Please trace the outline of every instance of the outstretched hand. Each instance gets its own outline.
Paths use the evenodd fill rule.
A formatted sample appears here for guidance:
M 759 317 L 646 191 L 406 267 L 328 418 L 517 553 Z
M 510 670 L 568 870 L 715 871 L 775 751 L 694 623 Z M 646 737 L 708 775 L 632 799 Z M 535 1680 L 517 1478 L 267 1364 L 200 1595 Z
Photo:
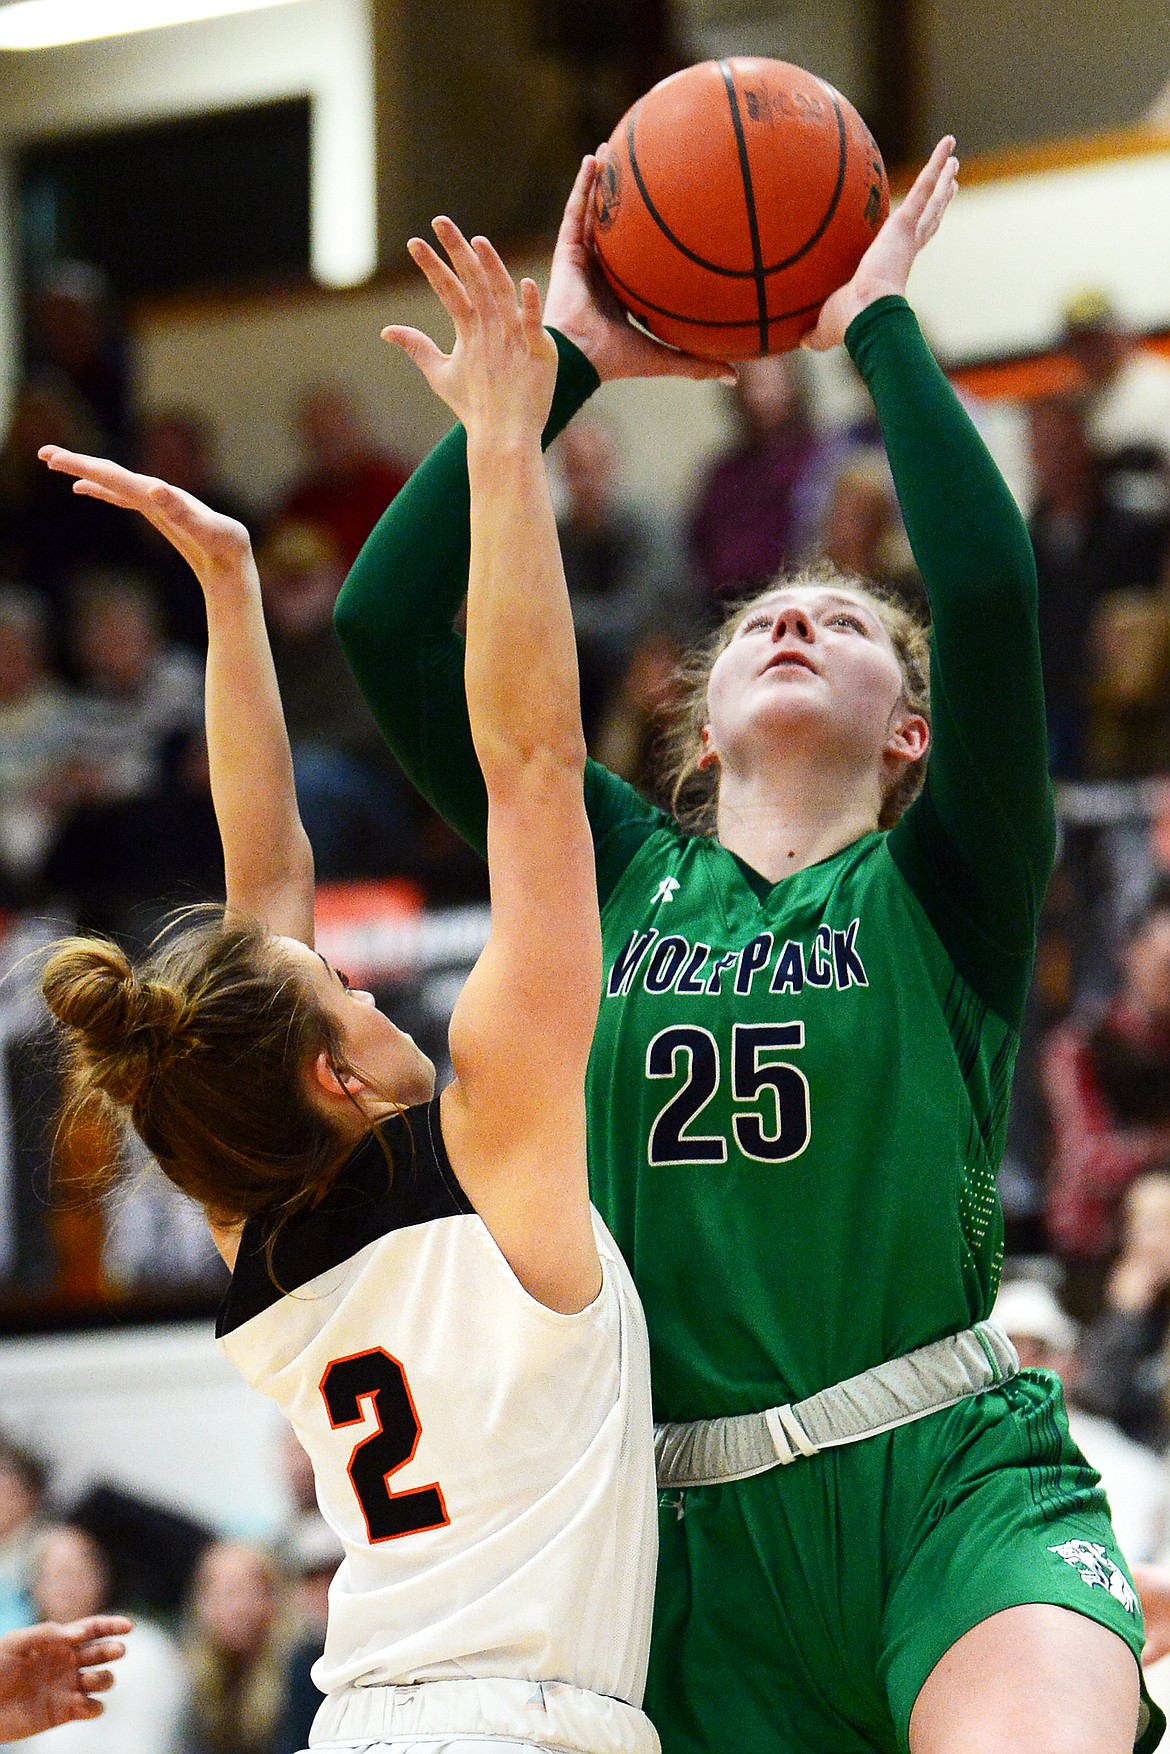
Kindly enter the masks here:
M 407 249 L 451 317 L 456 331 L 455 346 L 447 355 L 421 330 L 394 324 L 381 331 L 384 339 L 401 348 L 419 369 L 434 392 L 450 407 L 471 434 L 490 433 L 495 439 L 540 435 L 549 413 L 556 378 L 557 356 L 554 342 L 542 325 L 539 289 L 531 278 L 521 280 L 519 293 L 496 250 L 484 236 L 468 241 L 451 219 L 440 216 L 432 227 L 447 253 L 450 265 L 423 239 L 411 238 Z
M 250 540 L 246 528 L 236 520 L 212 510 L 195 497 L 156 478 L 138 474 L 114 462 L 77 453 L 55 445 L 45 445 L 38 454 L 51 470 L 75 476 L 73 492 L 141 513 L 188 563 L 206 590 L 222 580 L 235 583 L 250 558 Z
M 70 1721 L 100 1716 L 104 1707 L 93 1695 L 111 1688 L 114 1678 L 107 1665 L 122 1657 L 126 1649 L 121 1637 L 132 1629 L 132 1622 L 122 1616 L 97 1616 L 64 1625 L 46 1623 L 0 1636 L 0 1738 L 7 1742 L 35 1735 Z
M 735 382 L 736 368 L 727 362 L 702 358 L 665 346 L 635 327 L 607 285 L 592 256 L 591 239 L 594 189 L 601 162 L 600 156 L 589 155 L 584 158 L 565 208 L 553 255 L 544 322 L 564 334 L 587 356 L 602 380 L 667 376 Z
M 847 284 L 832 294 L 822 307 L 816 327 L 802 339 L 803 347 L 822 352 L 842 343 L 850 323 L 867 306 L 883 296 L 905 293 L 909 273 L 916 257 L 935 234 L 957 187 L 959 165 L 954 153 L 955 139 L 948 135 L 941 140 L 899 207 L 889 215 Z

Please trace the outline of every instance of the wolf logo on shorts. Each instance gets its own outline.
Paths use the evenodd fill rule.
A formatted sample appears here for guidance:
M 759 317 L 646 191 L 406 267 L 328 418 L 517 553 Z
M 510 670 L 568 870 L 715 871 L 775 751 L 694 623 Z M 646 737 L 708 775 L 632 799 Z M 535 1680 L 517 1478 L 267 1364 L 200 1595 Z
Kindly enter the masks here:
M 1074 1539 L 1048 1549 L 1078 1570 L 1087 1587 L 1103 1587 L 1132 1614 L 1136 1615 L 1138 1611 L 1137 1599 L 1134 1590 L 1118 1566 L 1109 1558 L 1105 1548 L 1101 1544 L 1080 1539 Z

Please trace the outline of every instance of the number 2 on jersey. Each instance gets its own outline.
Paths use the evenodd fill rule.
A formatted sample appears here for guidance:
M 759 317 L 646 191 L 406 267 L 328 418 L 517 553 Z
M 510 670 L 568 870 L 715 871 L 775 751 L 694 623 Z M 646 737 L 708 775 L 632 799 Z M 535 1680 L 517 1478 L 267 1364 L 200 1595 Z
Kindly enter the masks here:
M 354 1447 L 347 1471 L 363 1513 L 370 1542 L 375 1543 L 447 1525 L 450 1520 L 438 1482 L 399 1493 L 390 1492 L 388 1478 L 413 1459 L 422 1429 L 401 1363 L 380 1347 L 329 1363 L 321 1379 L 320 1388 L 333 1429 L 361 1422 L 364 1417 L 363 1400 L 371 1400 L 378 1428 Z
M 811 1133 L 808 1080 L 795 1065 L 763 1058 L 777 1052 L 804 1046 L 803 1022 L 777 1024 L 735 1024 L 732 1031 L 732 1098 L 738 1103 L 757 1103 L 763 1093 L 770 1092 L 772 1114 L 766 1117 L 754 1110 L 733 1113 L 732 1128 L 740 1154 L 756 1162 L 784 1162 L 803 1153 Z M 680 1058 L 686 1067 L 686 1081 L 661 1109 L 652 1126 L 648 1142 L 648 1160 L 651 1165 L 722 1163 L 728 1160 L 728 1143 L 722 1133 L 694 1133 L 689 1130 L 718 1092 L 721 1074 L 719 1046 L 711 1031 L 693 1024 L 665 1028 L 651 1040 L 647 1052 L 646 1075 L 653 1080 L 678 1076 Z

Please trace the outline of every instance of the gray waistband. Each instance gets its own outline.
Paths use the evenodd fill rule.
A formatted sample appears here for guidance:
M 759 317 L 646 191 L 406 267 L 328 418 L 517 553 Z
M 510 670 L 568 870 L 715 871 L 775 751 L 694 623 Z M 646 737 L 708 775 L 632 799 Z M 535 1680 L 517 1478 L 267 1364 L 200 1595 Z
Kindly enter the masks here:
M 1020 1369 L 1017 1354 L 1003 1328 L 989 1320 L 860 1373 L 797 1403 L 774 1407 L 760 1413 L 657 1426 L 654 1436 L 659 1487 L 687 1487 L 742 1479 L 830 1448 L 854 1442 L 916 1420 L 1009 1380 Z

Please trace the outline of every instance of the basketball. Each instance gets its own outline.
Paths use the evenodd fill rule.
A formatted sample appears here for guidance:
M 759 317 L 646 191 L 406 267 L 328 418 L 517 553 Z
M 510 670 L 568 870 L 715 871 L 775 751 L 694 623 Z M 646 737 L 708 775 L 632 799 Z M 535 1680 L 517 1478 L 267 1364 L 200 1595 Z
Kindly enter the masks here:
M 737 57 L 700 63 L 664 79 L 635 104 L 615 129 L 595 187 L 593 239 L 595 257 L 619 300 L 645 328 L 662 341 L 704 357 L 735 359 L 790 350 L 814 326 L 824 300 L 848 280 L 889 210 L 888 186 L 881 154 L 859 113 L 830 85 L 805 69 L 769 58 Z

